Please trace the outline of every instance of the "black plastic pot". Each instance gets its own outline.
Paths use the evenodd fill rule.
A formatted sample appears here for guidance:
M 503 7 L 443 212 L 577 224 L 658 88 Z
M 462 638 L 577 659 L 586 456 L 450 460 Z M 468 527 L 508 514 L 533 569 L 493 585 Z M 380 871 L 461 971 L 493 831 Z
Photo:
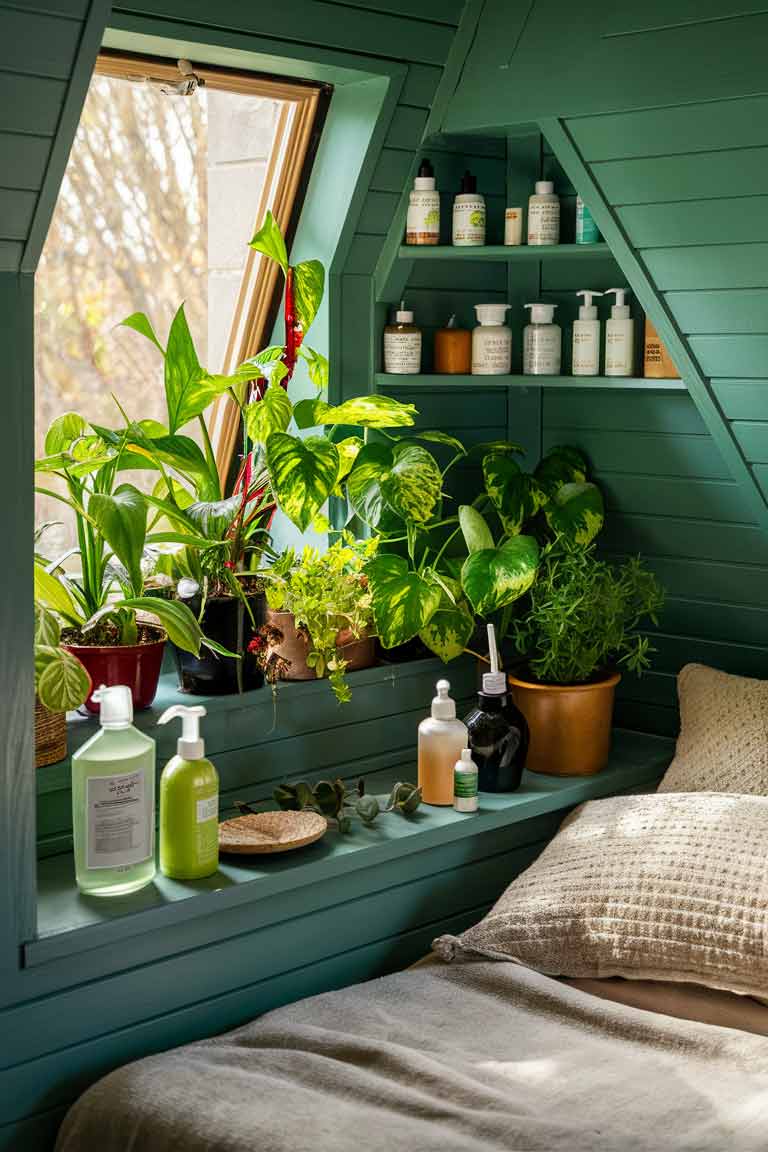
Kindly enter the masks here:
M 236 597 L 215 597 L 207 599 L 201 623 L 204 634 L 232 652 L 243 652 L 240 660 L 222 656 L 203 647 L 199 658 L 172 645 L 181 690 L 197 695 L 226 695 L 263 687 L 264 676 L 255 656 L 245 651 L 254 632 L 266 621 L 266 597 L 262 591 L 247 595 L 253 621 L 241 600 Z M 201 598 L 197 596 L 184 601 L 195 615 L 199 614 Z
M 416 660 L 433 658 L 434 654 L 417 636 L 405 643 L 389 649 L 384 648 L 377 638 L 376 644 L 377 654 L 377 662 L 397 664 Z

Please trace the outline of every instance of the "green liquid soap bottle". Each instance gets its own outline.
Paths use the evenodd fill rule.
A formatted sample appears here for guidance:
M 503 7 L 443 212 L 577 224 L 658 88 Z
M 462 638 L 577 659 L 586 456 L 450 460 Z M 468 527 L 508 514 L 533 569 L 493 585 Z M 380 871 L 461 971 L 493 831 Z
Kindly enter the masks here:
M 169 760 L 162 773 L 160 781 L 160 868 L 163 874 L 171 878 L 185 880 L 202 879 L 218 871 L 218 807 L 219 777 L 214 765 L 204 757 L 204 743 L 199 734 L 199 719 L 207 713 L 203 706 L 174 705 L 160 716 L 158 723 L 165 724 L 179 716 L 183 722 L 182 736 L 177 742 L 177 755 Z
M 100 705 L 100 729 L 72 757 L 73 832 L 76 880 L 81 893 L 96 896 L 121 896 L 137 890 L 151 882 L 155 874 L 154 839 L 155 817 L 155 741 L 132 726 L 133 708 L 131 691 L 128 686 L 102 686 L 92 696 Z

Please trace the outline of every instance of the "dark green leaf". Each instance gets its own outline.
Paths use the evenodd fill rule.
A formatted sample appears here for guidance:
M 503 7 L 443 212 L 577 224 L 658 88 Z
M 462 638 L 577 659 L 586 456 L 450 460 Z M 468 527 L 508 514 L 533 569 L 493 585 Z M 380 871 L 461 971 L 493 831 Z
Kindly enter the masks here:
M 132 597 L 119 601 L 111 607 L 130 609 L 150 613 L 158 617 L 169 638 L 176 646 L 197 656 L 204 638 L 199 623 L 186 605 L 176 600 L 166 600 L 156 597 Z
M 565 484 L 559 488 L 554 497 L 545 510 L 547 521 L 552 531 L 565 537 L 569 542 L 585 547 L 595 538 L 602 528 L 604 520 L 604 509 L 602 495 L 598 486 L 588 482 Z
M 498 548 L 488 549 L 472 553 L 465 561 L 462 567 L 462 585 L 473 610 L 481 616 L 486 616 L 516 600 L 530 588 L 535 578 L 539 559 L 538 545 L 532 537 L 516 536 Z
M 238 494 L 222 500 L 210 502 L 198 502 L 190 505 L 186 510 L 186 516 L 203 537 L 211 541 L 221 541 L 229 529 L 239 510 L 242 502 L 242 497 Z
M 515 535 L 520 532 L 524 523 L 536 514 L 547 501 L 547 495 L 531 475 L 522 471 L 517 463 L 510 455 L 490 454 L 483 460 L 483 471 L 486 490 L 501 519 L 505 532 L 509 535 Z
M 541 460 L 534 471 L 535 479 L 551 498 L 561 486 L 568 483 L 578 483 L 586 480 L 587 472 L 586 464 L 580 453 L 575 449 L 568 446 L 560 446 L 551 449 Z
M 403 643 L 417 635 L 427 624 L 440 604 L 442 593 L 437 585 L 424 579 L 417 573 L 409 570 L 408 563 L 403 557 L 382 553 L 369 561 L 365 568 L 372 593 L 372 607 L 375 626 L 384 647 L 391 648 Z

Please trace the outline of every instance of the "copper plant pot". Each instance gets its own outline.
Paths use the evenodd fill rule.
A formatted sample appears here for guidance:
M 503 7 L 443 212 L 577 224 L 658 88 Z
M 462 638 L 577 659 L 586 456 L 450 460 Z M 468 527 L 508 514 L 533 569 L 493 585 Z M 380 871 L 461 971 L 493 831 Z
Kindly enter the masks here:
M 525 766 L 529 771 L 556 776 L 586 776 L 596 774 L 604 768 L 609 758 L 613 708 L 615 688 L 621 677 L 617 672 L 597 682 L 562 686 L 527 681 L 512 675 L 508 677 L 515 703 L 525 716 L 530 730 L 530 742 Z
M 284 639 L 279 643 L 271 645 L 271 651 L 286 663 L 279 678 L 289 681 L 311 680 L 316 678 L 316 672 L 307 665 L 307 657 L 312 648 L 311 644 L 305 634 L 296 629 L 294 613 L 267 609 L 267 624 L 281 632 Z M 347 671 L 357 671 L 372 666 L 375 661 L 375 641 L 373 637 L 364 637 L 353 639 L 349 630 L 343 630 L 337 634 L 337 643 L 347 664 Z

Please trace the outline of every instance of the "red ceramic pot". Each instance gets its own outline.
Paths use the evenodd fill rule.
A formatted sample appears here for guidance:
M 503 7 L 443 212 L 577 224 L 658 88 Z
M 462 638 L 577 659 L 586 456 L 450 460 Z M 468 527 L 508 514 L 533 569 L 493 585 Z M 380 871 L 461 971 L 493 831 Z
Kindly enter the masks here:
M 64 648 L 74 654 L 84 666 L 91 679 L 93 692 L 100 686 L 127 685 L 131 688 L 134 710 L 147 709 L 152 703 L 156 694 L 165 644 L 165 634 L 160 628 L 153 628 L 152 632 L 158 637 L 155 641 L 135 645 L 95 646 L 75 644 L 62 644 Z M 91 693 L 85 702 L 87 710 L 98 715 L 100 705 L 93 701 Z

